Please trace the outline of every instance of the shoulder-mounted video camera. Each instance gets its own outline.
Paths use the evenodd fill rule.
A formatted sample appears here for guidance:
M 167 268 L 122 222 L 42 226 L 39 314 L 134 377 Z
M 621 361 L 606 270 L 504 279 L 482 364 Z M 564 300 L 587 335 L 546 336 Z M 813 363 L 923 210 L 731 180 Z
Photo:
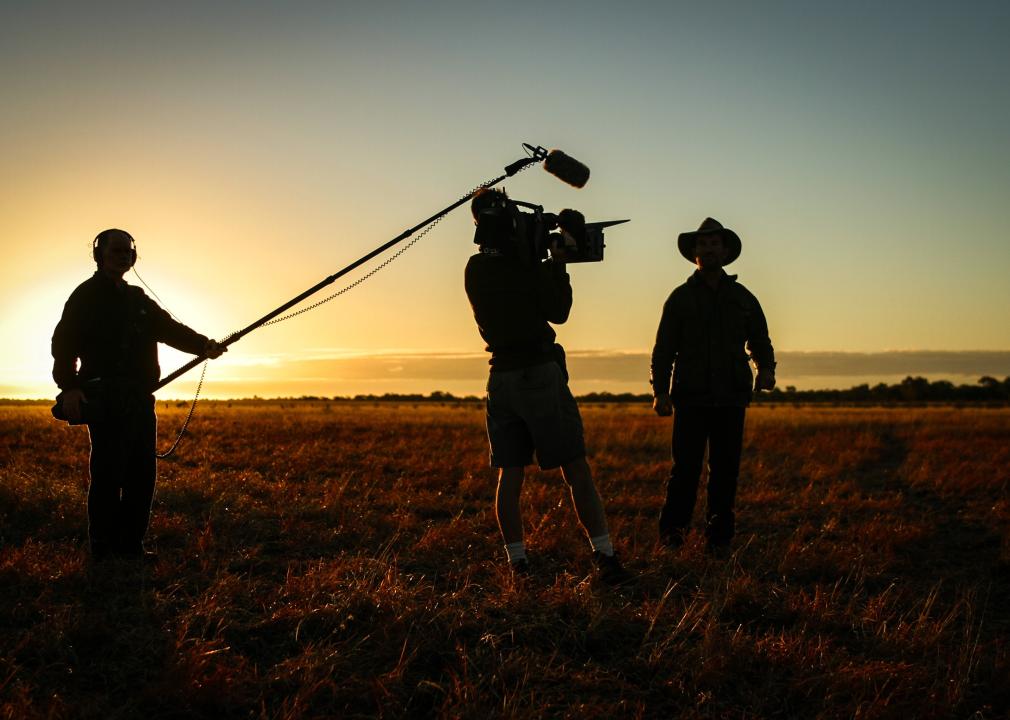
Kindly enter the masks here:
M 586 223 L 583 214 L 576 210 L 566 209 L 557 214 L 544 212 L 543 207 L 526 202 L 511 200 L 503 191 L 489 190 L 474 209 L 476 227 L 474 242 L 482 248 L 495 250 L 507 255 L 515 255 L 525 262 L 540 262 L 552 254 L 567 263 L 599 262 L 604 259 L 604 229 L 630 220 L 618 220 Z

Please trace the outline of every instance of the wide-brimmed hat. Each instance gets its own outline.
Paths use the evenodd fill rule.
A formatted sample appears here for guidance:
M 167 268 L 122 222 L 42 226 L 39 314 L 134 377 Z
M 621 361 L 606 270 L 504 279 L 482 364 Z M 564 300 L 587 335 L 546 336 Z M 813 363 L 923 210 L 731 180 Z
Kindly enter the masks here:
M 681 233 L 678 237 L 678 248 L 683 257 L 693 264 L 696 260 L 695 253 L 695 244 L 699 235 L 719 234 L 722 238 L 723 244 L 727 251 L 726 259 L 723 263 L 724 266 L 729 264 L 739 257 L 742 246 L 739 236 L 733 231 L 725 227 L 716 220 L 709 217 L 704 220 L 696 231 Z

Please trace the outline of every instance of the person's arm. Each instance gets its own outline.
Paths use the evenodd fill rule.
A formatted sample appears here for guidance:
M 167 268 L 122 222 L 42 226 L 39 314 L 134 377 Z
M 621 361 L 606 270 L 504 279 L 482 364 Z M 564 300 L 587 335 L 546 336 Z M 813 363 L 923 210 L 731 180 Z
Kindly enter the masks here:
M 155 340 L 187 353 L 214 358 L 218 357 L 226 351 L 225 347 L 177 321 L 151 299 L 144 295 L 145 310 L 150 316 L 155 335 Z
M 61 318 L 54 331 L 51 342 L 51 353 L 54 360 L 52 376 L 57 385 L 62 390 L 60 401 L 64 413 L 70 422 L 79 423 L 83 416 L 82 403 L 88 402 L 80 385 L 77 363 L 80 356 L 86 314 L 83 300 L 79 292 L 74 292 L 66 302 Z
M 539 265 L 536 276 L 538 305 L 546 320 L 553 324 L 562 324 L 566 322 L 569 316 L 573 300 L 573 294 L 569 276 L 564 262 L 552 258 Z
M 672 294 L 664 304 L 651 359 L 650 380 L 653 390 L 653 408 L 659 416 L 667 416 L 672 414 L 671 385 L 672 368 L 677 356 L 678 350 L 677 346 L 680 330 L 675 298 Z
M 748 329 L 747 349 L 757 368 L 757 375 L 755 379 L 755 390 L 772 390 L 775 386 L 775 367 L 774 350 L 769 337 L 767 322 L 759 302 L 752 296 L 754 312 L 750 314 L 750 321 Z
M 52 376 L 58 387 L 63 391 L 80 388 L 77 363 L 82 350 L 82 343 L 86 314 L 83 300 L 79 292 L 74 292 L 66 302 L 61 318 L 54 331 L 51 342 L 51 353 L 54 360 Z

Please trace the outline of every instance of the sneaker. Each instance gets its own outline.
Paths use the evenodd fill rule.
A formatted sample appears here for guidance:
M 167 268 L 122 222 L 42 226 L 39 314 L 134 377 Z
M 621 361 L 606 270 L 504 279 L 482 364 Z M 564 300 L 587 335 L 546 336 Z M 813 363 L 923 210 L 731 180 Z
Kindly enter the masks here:
M 600 580 L 609 585 L 618 586 L 630 583 L 633 577 L 625 570 L 616 554 L 612 555 L 605 555 L 599 551 L 593 551 L 593 561 L 597 571 L 598 576 Z
M 522 558 L 514 562 L 510 563 L 510 568 L 511 572 L 514 577 L 529 577 L 531 573 L 529 564 L 527 558 Z

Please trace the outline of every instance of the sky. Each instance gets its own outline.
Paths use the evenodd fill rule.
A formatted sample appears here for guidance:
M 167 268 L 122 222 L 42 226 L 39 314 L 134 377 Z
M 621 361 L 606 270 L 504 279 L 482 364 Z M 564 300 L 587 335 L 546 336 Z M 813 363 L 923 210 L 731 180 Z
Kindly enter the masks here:
M 1010 42 L 1010 5 L 999 2 L 858 2 L 480 3 L 468 2 L 0 3 L 0 304 L 0 396 L 51 397 L 49 340 L 69 292 L 92 273 L 91 239 L 107 226 L 127 229 L 138 240 L 138 272 L 171 313 L 206 335 L 222 339 L 458 199 L 523 155 L 522 142 L 562 149 L 591 167 L 590 183 L 578 191 L 535 167 L 504 183 L 510 196 L 555 210 L 575 206 L 591 220 L 631 218 L 608 234 L 605 262 L 571 267 L 576 305 L 558 337 L 575 358 L 607 358 L 589 378 L 573 373 L 573 389 L 647 392 L 648 360 L 663 300 L 694 270 L 676 251 L 675 237 L 712 215 L 742 236 L 743 253 L 728 269 L 761 300 L 780 359 L 779 380 L 802 388 L 897 377 L 893 363 L 861 374 L 832 365 L 813 377 L 797 358 L 941 351 L 951 362 L 939 375 L 970 378 L 985 357 L 984 375 L 1010 376 L 1010 241 Z M 463 289 L 462 270 L 472 250 L 473 222 L 465 208 L 452 213 L 383 270 L 319 309 L 249 334 L 208 367 L 204 393 L 210 397 L 429 391 L 482 392 L 483 351 Z M 200 376 L 197 369 L 159 392 L 159 397 L 187 397 Z M 166 374 L 188 358 L 169 348 L 160 354 Z M 352 283 L 385 257 L 346 277 Z

